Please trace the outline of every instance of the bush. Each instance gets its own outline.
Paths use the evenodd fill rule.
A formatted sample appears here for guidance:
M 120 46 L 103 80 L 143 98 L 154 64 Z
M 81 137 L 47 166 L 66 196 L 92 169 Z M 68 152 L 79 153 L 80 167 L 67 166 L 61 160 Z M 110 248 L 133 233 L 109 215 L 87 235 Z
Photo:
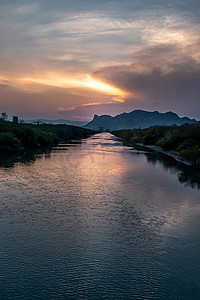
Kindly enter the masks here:
M 183 132 L 182 134 L 184 138 L 184 140 L 192 138 L 196 140 L 200 143 L 200 126 L 183 126 Z
M 193 147 L 183 150 L 180 152 L 181 156 L 182 156 L 188 160 L 194 163 L 195 164 L 199 164 L 200 162 L 200 150 L 198 146 L 193 146 Z
M 37 135 L 37 142 L 42 146 L 46 146 L 54 144 L 58 142 L 59 140 L 59 139 L 55 133 L 49 132 L 43 130 L 39 130 L 37 133 L 36 131 Z
M 181 139 L 180 134 L 179 136 L 177 132 L 171 132 L 169 133 L 163 138 L 159 140 L 158 139 L 157 145 L 162 147 L 163 148 L 167 150 L 175 150 L 178 146 L 180 142 Z
M 197 140 L 192 138 L 185 140 L 184 142 L 180 144 L 181 145 L 177 148 L 178 150 L 179 151 L 180 151 L 190 148 L 194 146 L 199 146 L 199 144 Z
M 9 152 L 14 152 L 20 149 L 21 145 L 19 139 L 15 137 L 12 133 L 8 132 L 2 132 L 4 133 L 0 133 L 0 151 Z
M 130 141 L 132 144 L 136 144 L 141 142 L 140 137 L 139 136 L 135 134 L 135 135 L 132 136 Z
M 150 133 L 146 133 L 143 137 L 142 139 L 142 143 L 146 145 L 154 144 L 155 142 L 155 136 L 151 135 Z
M 30 149 L 38 148 L 40 146 L 37 141 L 37 137 L 35 132 L 32 128 L 26 127 L 23 127 L 15 129 L 15 134 L 20 141 L 23 146 L 27 148 L 32 148 Z

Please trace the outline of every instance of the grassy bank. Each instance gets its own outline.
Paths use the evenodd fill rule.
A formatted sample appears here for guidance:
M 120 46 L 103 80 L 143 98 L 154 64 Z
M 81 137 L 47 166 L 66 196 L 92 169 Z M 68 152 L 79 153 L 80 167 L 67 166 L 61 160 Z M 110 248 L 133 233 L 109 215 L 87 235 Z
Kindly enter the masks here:
M 19 151 L 23 149 L 38 149 L 44 147 L 48 147 L 58 143 L 60 141 L 65 141 L 73 139 L 82 138 L 90 135 L 94 132 L 91 130 L 79 127 L 67 125 L 53 125 L 43 124 L 39 125 L 27 124 L 21 124 L 0 120 L 0 151 L 8 154 L 13 153 Z
M 200 165 L 200 125 L 194 125 L 184 124 L 186 125 L 178 126 L 175 125 L 171 126 L 155 126 L 145 129 L 123 130 L 118 131 L 114 131 L 113 134 L 120 138 L 124 141 L 134 146 L 138 144 L 150 145 L 154 145 L 159 147 L 167 151 L 174 151 L 184 159 L 188 160 L 190 162 L 194 165 Z

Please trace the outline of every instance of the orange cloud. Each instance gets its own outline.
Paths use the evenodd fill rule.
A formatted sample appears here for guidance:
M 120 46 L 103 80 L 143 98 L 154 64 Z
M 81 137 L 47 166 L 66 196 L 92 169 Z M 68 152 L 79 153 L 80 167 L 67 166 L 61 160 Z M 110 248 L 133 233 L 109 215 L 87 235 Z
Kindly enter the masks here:
M 88 103 L 80 105 L 83 106 L 87 106 L 96 105 L 100 105 L 102 103 L 98 103 L 92 102 L 94 103 Z

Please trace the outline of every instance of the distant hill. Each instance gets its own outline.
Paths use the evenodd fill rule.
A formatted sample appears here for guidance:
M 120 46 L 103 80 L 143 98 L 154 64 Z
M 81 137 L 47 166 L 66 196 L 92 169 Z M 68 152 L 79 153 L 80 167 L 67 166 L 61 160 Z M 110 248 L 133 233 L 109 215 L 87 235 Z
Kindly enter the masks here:
M 81 127 L 86 124 L 86 122 L 80 121 L 74 121 L 62 119 L 55 120 L 39 119 L 35 119 L 31 120 L 24 120 L 25 123 L 38 124 L 38 123 L 41 124 L 50 124 L 54 125 L 61 124 L 72 125 L 77 126 L 81 126 Z
M 176 113 L 171 112 L 161 113 L 157 111 L 152 112 L 140 110 L 135 110 L 129 113 L 124 113 L 117 115 L 113 117 L 109 115 L 100 115 L 102 116 L 95 115 L 92 121 L 85 125 L 84 127 L 96 130 L 108 130 L 106 129 L 113 130 L 127 129 L 140 128 L 147 128 L 151 126 L 158 125 L 170 125 L 174 124 L 181 125 L 187 123 L 197 123 L 196 119 L 191 119 L 187 117 L 182 117 L 184 118 L 179 117 Z

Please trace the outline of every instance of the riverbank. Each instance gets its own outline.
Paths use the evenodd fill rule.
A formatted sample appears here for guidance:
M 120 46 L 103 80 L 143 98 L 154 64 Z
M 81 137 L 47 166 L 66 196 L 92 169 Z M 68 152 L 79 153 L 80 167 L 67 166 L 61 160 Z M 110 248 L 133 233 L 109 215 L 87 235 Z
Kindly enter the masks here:
M 180 154 L 178 152 L 174 151 L 169 151 L 165 150 L 158 146 L 152 145 L 145 145 L 141 143 L 137 143 L 136 146 L 142 147 L 148 149 L 161 153 L 162 153 L 169 156 L 174 158 L 176 161 L 180 162 L 189 166 L 192 166 L 193 165 L 192 162 L 189 161 L 180 156 Z
M 50 147 L 57 144 L 62 141 L 68 141 L 74 139 L 78 139 L 87 137 L 93 134 L 94 131 L 80 127 L 69 125 L 59 125 L 43 124 L 39 125 L 27 124 L 21 124 L 0 120 L 0 153 L 5 153 L 8 155 L 25 150 L 30 149 L 41 149 L 45 147 Z
M 198 124 L 193 125 L 189 124 L 185 124 L 181 126 L 171 125 L 173 126 L 153 126 L 149 128 L 141 129 L 124 130 L 114 131 L 113 134 L 122 139 L 126 143 L 134 147 L 135 146 L 140 145 L 148 149 L 160 152 L 167 155 L 172 157 L 176 160 L 187 165 L 199 167 L 200 165 L 200 125 Z

